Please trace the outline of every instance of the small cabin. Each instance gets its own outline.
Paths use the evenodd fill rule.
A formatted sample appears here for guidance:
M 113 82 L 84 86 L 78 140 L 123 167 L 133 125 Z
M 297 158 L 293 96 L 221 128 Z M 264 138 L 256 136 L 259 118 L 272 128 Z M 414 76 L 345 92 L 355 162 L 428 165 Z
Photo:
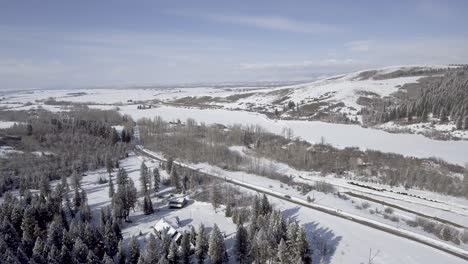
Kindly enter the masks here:
M 161 238 L 163 233 L 166 232 L 166 234 L 170 236 L 172 240 L 173 240 L 178 243 L 182 236 L 183 235 L 179 232 L 164 219 L 162 219 L 156 223 L 153 227 L 153 228 L 158 236 L 160 238 Z
M 170 200 L 168 204 L 169 208 L 174 209 L 179 209 L 184 207 L 187 203 L 187 199 L 183 197 L 182 198 L 178 198 Z

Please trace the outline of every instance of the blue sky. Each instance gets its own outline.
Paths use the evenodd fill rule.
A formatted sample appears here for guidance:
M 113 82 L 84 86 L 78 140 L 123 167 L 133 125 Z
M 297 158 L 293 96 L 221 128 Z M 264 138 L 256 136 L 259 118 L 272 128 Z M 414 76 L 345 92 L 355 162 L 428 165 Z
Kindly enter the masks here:
M 0 0 L 0 89 L 49 88 L 119 85 L 117 86 L 204 82 L 295 80 L 310 79 L 318 75 L 343 72 L 391 65 L 464 63 L 468 62 L 468 1 L 459 0 L 353 1 L 215 1 L 129 1 L 81 1 L 46 0 L 38 1 Z

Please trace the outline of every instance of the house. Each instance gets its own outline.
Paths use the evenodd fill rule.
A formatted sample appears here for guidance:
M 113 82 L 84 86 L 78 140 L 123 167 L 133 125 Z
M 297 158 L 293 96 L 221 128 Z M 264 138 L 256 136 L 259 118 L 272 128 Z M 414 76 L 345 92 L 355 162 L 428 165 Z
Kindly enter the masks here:
M 183 235 L 179 232 L 172 226 L 163 218 L 154 225 L 153 228 L 160 239 L 162 235 L 165 231 L 171 238 L 174 241 L 178 243 L 182 236 Z
M 186 198 L 182 197 L 180 198 L 178 198 L 170 200 L 168 204 L 169 208 L 179 209 L 184 207 L 187 203 L 187 202 Z

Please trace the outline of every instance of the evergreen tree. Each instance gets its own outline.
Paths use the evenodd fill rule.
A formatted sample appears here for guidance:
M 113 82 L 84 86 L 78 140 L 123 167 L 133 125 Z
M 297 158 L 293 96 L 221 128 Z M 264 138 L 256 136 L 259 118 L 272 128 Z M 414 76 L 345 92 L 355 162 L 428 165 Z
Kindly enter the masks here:
M 439 115 L 440 121 L 441 122 L 447 122 L 448 120 L 447 113 L 445 107 L 442 107 L 442 108 Z
M 113 173 L 113 164 L 112 159 L 108 158 L 106 160 L 106 169 L 109 175 L 110 178 L 112 171 Z
M 196 245 L 197 232 L 194 226 L 192 224 L 190 227 L 190 242 L 194 245 Z
M 110 174 L 109 176 L 109 197 L 112 198 L 114 196 L 115 192 L 114 184 L 112 178 Z
M 87 247 L 79 237 L 75 240 L 75 243 L 73 247 L 72 254 L 73 259 L 77 261 L 79 263 L 86 263 L 88 254 L 88 249 Z
M 261 204 L 261 209 L 262 215 L 266 215 L 271 213 L 272 209 L 272 207 L 269 202 L 267 197 L 264 193 L 263 196 Z
M 173 241 L 172 239 L 169 249 L 169 251 L 167 257 L 167 258 L 171 264 L 177 264 L 179 260 L 178 255 L 178 246 L 174 239 Z
M 137 264 L 140 256 L 140 250 L 138 242 L 136 238 L 137 237 L 132 237 L 129 248 L 128 263 L 133 264 Z
M 212 185 L 210 194 L 210 198 L 212 205 L 216 213 L 216 209 L 220 206 L 222 200 L 222 196 L 220 191 L 217 185 Z
M 128 222 L 128 217 L 131 209 L 135 206 L 137 199 L 137 191 L 131 178 L 129 178 L 127 172 L 123 168 L 119 170 L 117 177 L 117 191 L 114 195 L 112 201 L 114 216 L 118 219 L 123 219 Z
M 146 195 L 148 194 L 148 190 L 151 188 L 150 183 L 149 171 L 147 166 L 146 166 L 144 162 L 142 162 L 140 169 L 140 182 L 143 194 Z
M 172 157 L 170 157 L 167 159 L 166 168 L 166 172 L 169 174 L 171 174 L 173 164 L 174 160 Z
M 284 239 L 281 239 L 280 243 L 278 247 L 278 252 L 277 256 L 279 263 L 290 263 L 290 261 L 288 253 L 288 248 Z
M 184 232 L 181 240 L 180 247 L 180 263 L 185 264 L 189 264 L 190 262 L 190 252 L 191 246 L 190 237 L 190 233 L 186 232 Z
M 456 129 L 459 130 L 463 129 L 463 121 L 462 117 L 458 117 L 456 121 Z
M 56 217 L 54 219 L 49 226 L 47 232 L 47 244 L 51 246 L 54 245 L 57 249 L 57 251 L 59 247 L 60 249 L 62 245 L 63 231 L 63 227 L 60 218 Z
M 111 257 L 115 256 L 118 250 L 118 246 L 119 240 L 112 227 L 112 225 L 109 220 L 108 222 L 107 220 L 105 227 L 104 236 L 104 242 L 106 254 Z
M 101 264 L 101 262 L 99 258 L 92 252 L 94 251 L 89 250 L 87 257 L 87 259 L 86 263 L 89 264 Z
M 76 171 L 73 171 L 72 176 L 71 174 L 71 179 L 72 187 L 76 190 L 80 188 L 81 188 L 81 182 L 82 178 L 80 174 Z
M 179 174 L 175 168 L 173 168 L 171 169 L 170 178 L 171 186 L 175 187 L 177 192 L 180 192 L 181 190 L 181 188 Z
M 159 192 L 160 185 L 161 181 L 159 170 L 159 169 L 155 167 L 153 171 L 154 184 L 153 188 L 156 193 Z
M 224 238 L 217 225 L 215 224 L 212 231 L 210 235 L 209 243 L 208 256 L 210 257 L 211 263 L 215 264 L 219 264 L 224 262 L 225 258 L 225 251 Z
M 147 263 L 157 263 L 159 259 L 159 251 L 157 246 L 157 242 L 155 236 L 152 234 L 150 234 L 150 236 L 146 245 L 145 252 L 145 259 Z
M 242 226 L 244 225 L 239 225 L 237 229 L 235 240 L 235 251 L 237 259 L 238 262 L 242 264 L 247 263 L 248 263 L 248 259 L 249 247 L 247 230 Z
M 105 254 L 102 261 L 103 264 L 114 264 L 114 261 L 113 260 L 109 255 Z
M 62 263 L 73 263 L 73 259 L 70 251 L 68 247 L 64 244 L 61 249 L 60 256 Z
M 20 263 L 28 263 L 29 261 L 29 259 L 25 252 L 23 251 L 21 247 L 20 246 L 17 250 L 16 254 L 17 258 Z M 60 256 L 58 258 L 61 260 Z M 63 262 L 58 262 L 61 263 Z M 60 252 L 58 253 L 60 254 Z
M 225 212 L 225 216 L 227 217 L 231 217 L 232 215 L 232 208 L 231 203 L 228 203 L 226 206 Z
M 298 233 L 295 245 L 296 249 L 296 256 L 298 256 L 302 261 L 302 263 L 307 264 L 311 263 L 310 251 L 306 233 L 305 229 L 302 226 L 298 231 Z
M 120 137 L 115 128 L 112 129 L 111 141 L 113 145 L 117 143 L 119 141 Z
M 149 195 L 146 195 L 144 198 L 144 203 L 143 210 L 145 215 L 148 215 L 154 213 L 153 205 L 151 199 Z
M 119 264 L 125 264 L 127 263 L 127 259 L 124 247 L 122 241 L 120 241 L 118 246 L 117 261 L 116 263 Z
M 158 264 L 171 264 L 167 258 L 166 257 L 162 257 L 158 262 Z
M 466 130 L 468 130 L 468 117 L 467 115 L 464 119 L 463 129 Z
M 205 228 L 203 224 L 201 224 L 198 230 L 198 233 L 196 238 L 195 253 L 198 259 L 198 263 L 200 264 L 204 263 L 205 258 L 209 247 L 207 235 L 205 231 Z
M 44 250 L 44 243 L 41 238 L 42 237 L 38 237 L 36 240 L 33 250 L 32 255 L 32 260 L 39 264 L 46 263 L 46 258 Z

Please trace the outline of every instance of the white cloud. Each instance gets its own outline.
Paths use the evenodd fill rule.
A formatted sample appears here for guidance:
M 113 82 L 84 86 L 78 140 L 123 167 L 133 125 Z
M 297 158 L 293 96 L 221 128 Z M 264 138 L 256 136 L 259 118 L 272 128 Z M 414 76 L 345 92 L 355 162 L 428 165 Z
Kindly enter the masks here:
M 279 63 L 244 63 L 239 66 L 243 69 L 254 70 L 279 69 L 309 68 L 320 67 L 340 67 L 347 66 L 345 67 L 353 66 L 357 66 L 362 65 L 367 63 L 353 59 L 340 59 L 328 58 L 330 59 L 312 60 L 308 60 L 295 62 Z
M 330 25 L 318 23 L 304 22 L 296 20 L 290 18 L 275 16 L 257 16 L 235 15 L 207 15 L 207 18 L 214 21 L 238 25 L 255 27 L 257 28 L 282 31 L 297 33 L 304 33 L 308 34 L 337 32 L 339 30 L 335 27 Z
M 340 30 L 333 25 L 306 21 L 300 21 L 289 17 L 270 15 L 267 16 L 263 15 L 249 15 L 227 14 L 202 13 L 191 10 L 166 10 L 166 13 L 179 16 L 197 18 L 203 19 L 215 22 L 256 28 L 263 29 L 287 32 L 309 34 L 328 33 L 339 32 Z
M 371 41 L 367 40 L 360 40 L 356 41 L 352 41 L 348 43 L 345 44 L 345 47 L 351 51 L 354 52 L 364 52 L 369 51 L 371 45 Z

